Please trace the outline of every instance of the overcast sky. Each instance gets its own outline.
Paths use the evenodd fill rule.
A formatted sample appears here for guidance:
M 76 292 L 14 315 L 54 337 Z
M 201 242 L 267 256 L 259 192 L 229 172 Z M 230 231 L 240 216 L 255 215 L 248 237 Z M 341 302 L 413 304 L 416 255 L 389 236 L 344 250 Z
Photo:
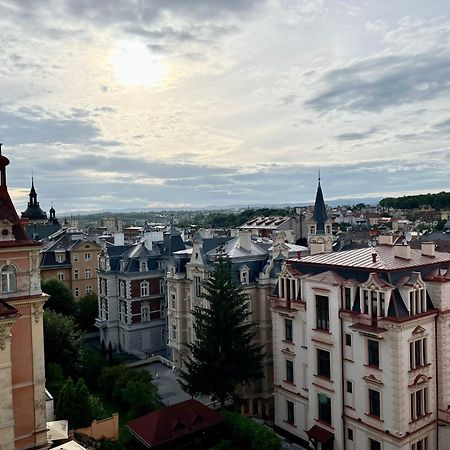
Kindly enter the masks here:
M 11 159 L 8 174 L 9 188 L 18 210 L 25 209 L 32 171 L 41 205 L 47 212 L 52 202 L 57 211 L 191 207 L 213 205 L 309 202 L 314 199 L 319 165 L 325 199 L 384 196 L 449 190 L 450 165 L 450 2 L 446 0 L 352 0 L 72 0 L 0 0 L 0 142 L 4 142 L 3 153 Z

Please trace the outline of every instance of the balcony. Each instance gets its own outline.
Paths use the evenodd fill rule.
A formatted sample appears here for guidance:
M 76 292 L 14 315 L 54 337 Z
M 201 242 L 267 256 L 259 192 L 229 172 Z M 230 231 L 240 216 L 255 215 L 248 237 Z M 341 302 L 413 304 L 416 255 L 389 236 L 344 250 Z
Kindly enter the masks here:
M 105 319 L 99 318 L 95 318 L 95 326 L 100 329 L 101 328 L 103 328 L 107 326 L 107 320 Z

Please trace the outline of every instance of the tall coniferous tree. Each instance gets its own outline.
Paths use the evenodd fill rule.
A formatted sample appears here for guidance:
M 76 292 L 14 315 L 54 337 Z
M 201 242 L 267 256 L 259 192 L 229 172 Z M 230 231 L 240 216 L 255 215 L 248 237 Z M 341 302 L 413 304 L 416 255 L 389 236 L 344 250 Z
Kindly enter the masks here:
M 262 363 L 263 356 L 262 347 L 253 341 L 257 330 L 257 325 L 250 320 L 249 301 L 249 296 L 243 292 L 241 286 L 233 283 L 231 275 L 231 264 L 222 247 L 218 252 L 213 270 L 203 285 L 204 291 L 202 296 L 206 301 L 206 307 L 196 306 L 193 312 L 193 325 L 195 340 L 187 345 L 191 355 L 185 363 L 187 369 L 180 371 L 185 381 L 180 381 L 184 390 L 193 396 L 198 395 L 209 396 L 214 400 L 219 400 L 223 407 L 226 400 L 234 395 L 239 384 L 255 381 L 263 376 Z

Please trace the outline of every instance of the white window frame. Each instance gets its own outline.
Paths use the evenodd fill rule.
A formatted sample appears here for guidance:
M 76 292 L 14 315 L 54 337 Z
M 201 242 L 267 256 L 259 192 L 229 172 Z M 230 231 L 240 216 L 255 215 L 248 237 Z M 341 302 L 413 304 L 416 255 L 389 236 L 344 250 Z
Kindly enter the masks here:
M 2 267 L 1 272 L 1 293 L 10 293 L 17 292 L 17 270 L 15 266 L 10 264 Z
M 90 261 L 91 261 L 92 255 L 91 257 L 91 253 L 84 253 L 84 260 L 85 262 Z
M 91 279 L 92 277 L 92 269 L 90 268 L 85 268 L 85 279 Z
M 149 285 L 148 281 L 142 281 L 140 284 L 140 295 L 141 297 L 145 297 L 149 296 Z

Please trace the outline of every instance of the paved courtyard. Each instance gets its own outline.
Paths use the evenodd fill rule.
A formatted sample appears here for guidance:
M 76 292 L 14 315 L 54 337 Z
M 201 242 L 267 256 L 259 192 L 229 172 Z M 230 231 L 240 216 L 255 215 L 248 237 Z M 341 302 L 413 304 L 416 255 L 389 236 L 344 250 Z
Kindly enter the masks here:
M 145 370 L 152 374 L 154 382 L 158 389 L 159 395 L 161 399 L 161 403 L 165 406 L 182 402 L 191 398 L 191 396 L 182 390 L 180 383 L 178 382 L 179 376 L 176 370 L 174 370 L 159 362 L 152 362 L 138 367 Z M 200 397 L 194 397 L 198 400 L 206 405 L 211 405 L 212 401 L 208 398 Z

